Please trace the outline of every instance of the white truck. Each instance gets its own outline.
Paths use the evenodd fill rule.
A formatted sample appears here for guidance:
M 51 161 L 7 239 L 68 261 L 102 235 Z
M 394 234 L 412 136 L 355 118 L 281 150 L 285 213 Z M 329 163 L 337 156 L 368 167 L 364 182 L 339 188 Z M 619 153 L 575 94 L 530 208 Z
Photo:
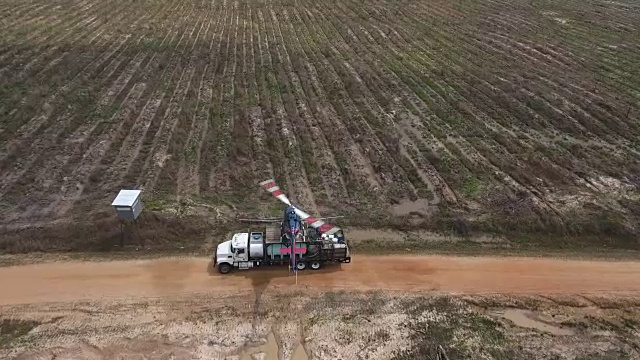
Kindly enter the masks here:
M 226 274 L 235 268 L 240 269 L 248 269 L 256 267 L 292 264 L 291 249 L 295 247 L 296 265 L 297 270 L 303 270 L 309 267 L 314 270 L 319 270 L 325 263 L 351 263 L 350 252 L 341 230 L 337 233 L 332 235 L 317 235 L 313 229 L 305 229 L 309 235 L 300 238 L 293 246 L 287 246 L 282 240 L 280 227 L 266 227 L 264 231 L 249 231 L 234 234 L 231 240 L 224 241 L 218 245 L 213 258 L 215 266 L 221 274 Z

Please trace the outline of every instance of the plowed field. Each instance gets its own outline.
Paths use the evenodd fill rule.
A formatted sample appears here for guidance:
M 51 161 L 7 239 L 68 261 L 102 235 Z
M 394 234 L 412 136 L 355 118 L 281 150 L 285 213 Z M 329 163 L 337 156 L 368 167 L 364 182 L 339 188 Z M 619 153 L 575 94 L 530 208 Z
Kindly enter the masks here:
M 293 1 L 161 0 L 36 0 L 30 1 L 0 0 L 0 223 L 7 234 L 19 227 L 69 222 L 92 228 L 105 219 L 114 217 L 109 204 L 120 188 L 142 188 L 148 211 L 191 213 L 198 203 L 207 218 L 226 219 L 236 211 L 253 214 L 274 212 L 280 206 L 256 185 L 273 176 L 291 198 L 311 213 L 339 212 L 363 220 L 407 221 L 431 227 L 439 219 L 465 218 L 475 229 L 588 233 L 623 235 L 635 231 L 639 206 L 636 184 L 640 184 L 640 41 L 640 5 L 630 0 L 612 1 L 438 0 L 427 1 L 347 0 Z M 116 225 L 89 234 L 118 234 Z M 0 247 L 14 251 L 30 250 L 5 243 Z

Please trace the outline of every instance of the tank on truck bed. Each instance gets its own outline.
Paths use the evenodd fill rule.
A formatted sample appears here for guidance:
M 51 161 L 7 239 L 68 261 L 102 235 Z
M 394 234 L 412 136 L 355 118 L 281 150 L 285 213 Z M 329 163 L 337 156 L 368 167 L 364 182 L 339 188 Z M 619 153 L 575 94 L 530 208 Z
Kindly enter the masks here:
M 342 234 L 335 236 L 322 236 L 313 229 L 305 229 L 304 236 L 300 236 L 293 247 L 283 240 L 281 229 L 277 226 L 272 227 L 268 226 L 262 231 L 245 232 L 233 234 L 232 239 L 218 245 L 214 259 L 215 265 L 221 273 L 227 273 L 234 269 L 248 269 L 256 267 L 291 264 L 292 247 L 296 257 L 296 270 L 304 270 L 308 267 L 314 270 L 320 269 L 324 263 L 349 263 L 351 259 L 349 249 Z

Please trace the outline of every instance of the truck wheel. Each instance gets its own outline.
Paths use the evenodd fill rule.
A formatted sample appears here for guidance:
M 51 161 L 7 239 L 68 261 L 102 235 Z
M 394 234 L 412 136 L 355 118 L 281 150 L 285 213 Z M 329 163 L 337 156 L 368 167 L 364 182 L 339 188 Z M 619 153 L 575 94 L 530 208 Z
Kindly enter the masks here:
M 306 263 L 304 262 L 300 262 L 296 263 L 296 266 L 297 270 L 303 271 L 302 270 L 306 269 Z
M 218 264 L 218 269 L 220 273 L 225 274 L 229 273 L 232 269 L 231 265 L 230 265 L 227 263 L 223 263 L 219 265 Z
M 317 270 L 321 268 L 321 262 L 317 261 L 314 261 L 310 263 L 310 265 L 313 270 Z

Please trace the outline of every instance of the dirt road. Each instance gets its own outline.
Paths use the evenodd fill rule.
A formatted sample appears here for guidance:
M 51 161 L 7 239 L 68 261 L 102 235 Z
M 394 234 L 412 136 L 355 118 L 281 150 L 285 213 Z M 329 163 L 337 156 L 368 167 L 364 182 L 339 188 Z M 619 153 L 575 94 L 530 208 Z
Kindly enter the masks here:
M 307 270 L 299 273 L 297 286 L 320 290 L 329 289 L 367 290 L 372 289 L 403 290 L 428 290 L 442 292 L 471 293 L 527 293 L 546 294 L 559 293 L 576 294 L 613 293 L 640 294 L 640 262 L 573 261 L 556 259 L 424 256 L 355 256 L 353 263 L 331 266 L 319 271 Z M 93 300 L 111 297 L 148 296 L 152 297 L 207 292 L 221 294 L 255 290 L 295 288 L 294 276 L 289 276 L 287 267 L 272 269 L 256 269 L 223 275 L 209 268 L 209 260 L 205 258 L 177 258 L 150 260 L 102 262 L 64 262 L 0 268 L 0 305 L 56 301 Z

